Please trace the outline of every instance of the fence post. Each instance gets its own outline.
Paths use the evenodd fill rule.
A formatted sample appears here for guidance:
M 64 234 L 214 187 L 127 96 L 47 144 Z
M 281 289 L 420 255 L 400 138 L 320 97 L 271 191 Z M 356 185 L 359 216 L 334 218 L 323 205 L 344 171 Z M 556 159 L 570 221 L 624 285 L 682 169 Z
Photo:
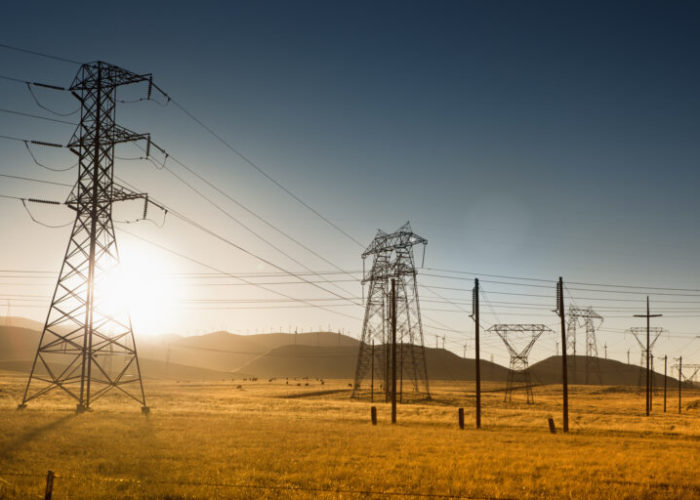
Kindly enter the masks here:
M 464 410 L 463 408 L 459 408 L 458 411 L 458 419 L 459 427 L 460 429 L 464 429 Z
M 555 434 L 556 434 L 556 429 L 554 421 L 552 417 L 549 417 L 548 420 L 549 427 L 550 433 Z
M 371 409 L 371 419 L 372 425 L 377 425 L 377 410 L 375 406 L 372 406 Z
M 44 499 L 47 500 L 51 500 L 52 496 L 53 484 L 55 476 L 55 474 L 53 471 L 49 470 L 47 474 L 46 481 L 46 486 Z

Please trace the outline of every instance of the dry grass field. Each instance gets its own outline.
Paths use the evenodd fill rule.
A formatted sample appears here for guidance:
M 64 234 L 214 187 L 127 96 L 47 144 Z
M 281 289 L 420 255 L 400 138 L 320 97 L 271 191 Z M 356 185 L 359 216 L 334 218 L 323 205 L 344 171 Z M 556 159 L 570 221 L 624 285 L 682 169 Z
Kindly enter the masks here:
M 188 381 L 170 382 L 145 381 L 152 414 L 143 417 L 136 404 L 109 396 L 97 401 L 92 412 L 76 415 L 69 400 L 59 394 L 37 401 L 21 412 L 15 409 L 25 379 L 8 373 L 0 376 L 0 498 L 42 498 L 47 470 L 55 470 L 54 498 L 380 498 L 392 497 L 503 498 L 700 498 L 700 391 L 685 392 L 684 413 L 678 416 L 675 387 L 669 391 L 669 412 L 663 414 L 661 392 L 657 392 L 653 416 L 643 417 L 644 397 L 634 389 L 578 386 L 571 389 L 571 433 L 550 435 L 546 418 L 551 415 L 561 427 L 560 387 L 535 387 L 536 404 L 526 405 L 522 394 L 515 393 L 513 402 L 506 404 L 499 386 L 488 383 L 484 397 L 483 430 L 473 430 L 473 385 L 434 382 L 434 401 L 399 405 L 398 425 L 390 425 L 390 406 L 378 402 L 379 424 L 370 425 L 370 403 L 349 400 L 348 381 L 276 380 L 201 382 Z M 457 427 L 457 407 L 465 407 L 466 430 Z

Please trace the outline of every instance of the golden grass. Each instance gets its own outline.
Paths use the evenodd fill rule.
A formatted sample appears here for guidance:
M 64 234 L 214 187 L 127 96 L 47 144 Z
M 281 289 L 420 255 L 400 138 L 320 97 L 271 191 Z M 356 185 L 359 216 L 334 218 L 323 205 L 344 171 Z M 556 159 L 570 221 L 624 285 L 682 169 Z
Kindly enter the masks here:
M 399 405 L 399 425 L 389 424 L 390 405 L 378 402 L 379 424 L 374 428 L 369 421 L 369 402 L 348 400 L 347 381 L 276 381 L 166 382 L 146 381 L 151 414 L 142 417 L 136 404 L 110 396 L 96 402 L 91 413 L 75 415 L 72 402 L 57 393 L 16 411 L 24 379 L 8 375 L 0 377 L 0 498 L 42 498 L 46 470 L 56 471 L 54 498 L 382 498 L 392 493 L 400 497 L 416 493 L 449 497 L 560 498 L 698 498 L 700 494 L 700 411 L 695 409 L 678 416 L 675 400 L 669 398 L 669 413 L 661 413 L 662 401 L 658 392 L 652 417 L 643 417 L 644 397 L 635 391 L 598 387 L 573 387 L 571 393 L 571 434 L 549 434 L 546 420 L 550 414 L 561 427 L 560 387 L 552 386 L 535 388 L 536 405 L 524 405 L 522 394 L 515 394 L 513 403 L 504 404 L 502 391 L 484 394 L 483 430 L 473 430 L 473 396 L 464 394 L 474 388 L 465 384 L 433 383 L 434 402 Z M 457 407 L 465 407 L 467 429 L 460 431 L 457 426 Z M 697 391 L 685 394 L 687 405 L 700 398 Z M 485 390 L 498 389 L 499 385 L 487 384 Z

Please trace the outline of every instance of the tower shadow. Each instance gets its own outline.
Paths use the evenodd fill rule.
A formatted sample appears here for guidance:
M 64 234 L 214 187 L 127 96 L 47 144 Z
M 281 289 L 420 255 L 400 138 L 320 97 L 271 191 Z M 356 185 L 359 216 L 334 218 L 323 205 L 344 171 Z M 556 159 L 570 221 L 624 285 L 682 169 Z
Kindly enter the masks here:
M 65 416 L 41 426 L 30 430 L 16 437 L 0 449 L 0 459 L 7 459 L 16 451 L 22 448 L 22 446 L 40 437 L 46 433 L 52 431 L 66 423 L 77 415 L 75 413 L 71 413 Z

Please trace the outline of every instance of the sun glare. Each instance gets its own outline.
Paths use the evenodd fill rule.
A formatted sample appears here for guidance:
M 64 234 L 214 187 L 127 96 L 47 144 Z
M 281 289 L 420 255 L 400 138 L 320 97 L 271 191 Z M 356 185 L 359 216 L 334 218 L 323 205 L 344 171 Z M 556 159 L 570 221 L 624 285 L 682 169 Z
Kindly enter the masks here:
M 107 314 L 115 317 L 130 314 L 136 336 L 163 333 L 174 324 L 173 309 L 172 304 L 175 299 L 175 293 L 168 277 L 170 271 L 164 260 L 142 248 L 122 252 L 120 265 L 105 276 L 98 286 L 98 300 L 103 311 Z

